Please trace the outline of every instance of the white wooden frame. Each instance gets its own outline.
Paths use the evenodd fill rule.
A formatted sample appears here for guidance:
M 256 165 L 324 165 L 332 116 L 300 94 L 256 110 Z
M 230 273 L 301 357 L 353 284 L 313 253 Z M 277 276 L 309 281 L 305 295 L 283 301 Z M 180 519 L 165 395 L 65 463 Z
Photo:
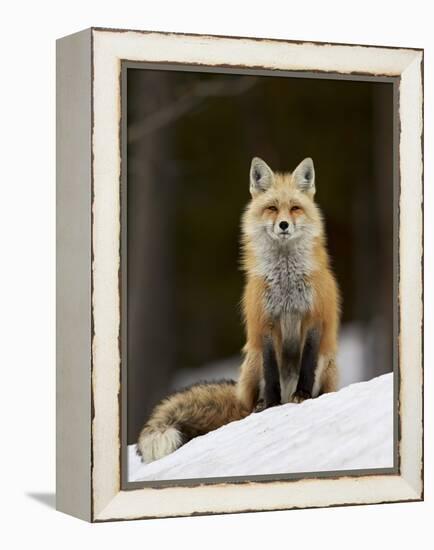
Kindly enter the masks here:
M 421 500 L 423 496 L 423 368 L 422 361 L 423 149 L 423 50 L 329 44 L 102 29 L 94 28 L 60 39 L 57 44 L 58 134 L 57 200 L 58 242 L 57 467 L 57 509 L 90 521 L 97 521 L 339 505 Z M 330 73 L 349 78 L 386 76 L 399 78 L 398 110 L 399 122 L 399 283 L 399 468 L 395 474 L 270 481 L 265 482 L 200 484 L 193 486 L 121 490 L 120 447 L 120 285 L 120 187 L 121 165 L 120 123 L 121 107 L 121 60 L 194 65 L 244 67 L 300 72 Z

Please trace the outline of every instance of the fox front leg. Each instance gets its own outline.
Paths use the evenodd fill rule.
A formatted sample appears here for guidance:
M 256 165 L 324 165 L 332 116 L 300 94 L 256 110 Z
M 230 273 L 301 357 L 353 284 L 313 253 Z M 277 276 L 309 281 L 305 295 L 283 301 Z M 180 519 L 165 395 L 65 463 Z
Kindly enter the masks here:
M 264 408 L 268 408 L 277 405 L 281 404 L 281 392 L 279 374 L 279 369 L 276 356 L 275 347 L 271 336 L 264 337 L 263 348 L 263 365 L 264 387 Z
M 319 329 L 313 328 L 308 331 L 304 346 L 301 360 L 300 373 L 296 391 L 292 399 L 292 402 L 299 403 L 312 397 L 316 371 L 318 364 L 320 339 L 321 335 Z

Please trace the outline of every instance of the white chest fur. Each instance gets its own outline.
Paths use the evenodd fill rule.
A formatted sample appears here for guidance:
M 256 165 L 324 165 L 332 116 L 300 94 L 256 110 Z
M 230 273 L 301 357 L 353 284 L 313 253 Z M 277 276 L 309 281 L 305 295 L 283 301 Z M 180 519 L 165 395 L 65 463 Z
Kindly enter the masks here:
M 266 310 L 273 319 L 280 319 L 284 317 L 302 316 L 312 308 L 313 292 L 309 280 L 309 276 L 312 271 L 311 247 L 306 245 L 295 244 L 290 245 L 270 247 L 261 251 L 260 267 L 261 273 L 265 280 L 267 288 L 264 297 Z

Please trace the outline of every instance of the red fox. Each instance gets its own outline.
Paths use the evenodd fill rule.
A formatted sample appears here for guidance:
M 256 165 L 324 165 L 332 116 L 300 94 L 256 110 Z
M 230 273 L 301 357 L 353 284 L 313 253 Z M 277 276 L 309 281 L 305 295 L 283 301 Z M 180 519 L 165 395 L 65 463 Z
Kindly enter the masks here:
M 291 401 L 296 402 L 337 389 L 337 370 L 335 362 L 339 316 L 339 294 L 335 279 L 330 268 L 320 210 L 314 201 L 315 187 L 315 173 L 312 159 L 306 157 L 292 173 L 282 174 L 273 172 L 263 160 L 254 157 L 250 172 L 250 190 L 252 198 L 242 219 L 243 267 L 247 277 L 243 301 L 243 310 L 248 340 L 244 348 L 245 356 L 237 389 L 237 396 L 248 410 L 252 410 L 258 405 L 267 407 Z
M 339 316 L 339 295 L 337 285 L 329 265 L 321 215 L 318 207 L 313 200 L 315 192 L 315 176 L 313 163 L 310 157 L 301 162 L 292 173 L 282 174 L 273 172 L 263 160 L 254 157 L 250 171 L 250 191 L 252 196 L 242 220 L 243 266 L 247 279 L 242 303 L 248 343 L 244 347 L 245 357 L 238 382 L 200 383 L 168 397 L 156 406 L 138 438 L 137 450 L 145 462 L 151 462 L 171 453 L 191 439 L 246 416 L 253 411 L 290 401 L 297 402 L 337 389 L 337 370 L 335 362 Z

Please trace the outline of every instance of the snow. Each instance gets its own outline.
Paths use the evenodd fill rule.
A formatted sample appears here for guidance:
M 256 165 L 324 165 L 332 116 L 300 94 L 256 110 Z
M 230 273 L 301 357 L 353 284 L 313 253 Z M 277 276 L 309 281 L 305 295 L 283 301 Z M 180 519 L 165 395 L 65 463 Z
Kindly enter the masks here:
M 346 324 L 341 328 L 339 336 L 339 344 L 337 358 L 337 363 L 339 371 L 339 379 L 340 389 L 354 383 L 365 381 L 367 372 L 366 366 L 369 360 L 367 356 L 366 343 L 370 335 L 370 330 L 359 323 L 354 322 Z
M 129 481 L 165 480 L 309 472 L 382 468 L 393 468 L 393 374 L 389 373 L 368 381 L 347 386 L 339 391 L 297 404 L 286 404 L 253 414 L 242 420 L 231 423 L 205 435 L 194 439 L 170 455 L 149 464 L 143 464 L 135 451 L 135 445 L 129 445 Z

